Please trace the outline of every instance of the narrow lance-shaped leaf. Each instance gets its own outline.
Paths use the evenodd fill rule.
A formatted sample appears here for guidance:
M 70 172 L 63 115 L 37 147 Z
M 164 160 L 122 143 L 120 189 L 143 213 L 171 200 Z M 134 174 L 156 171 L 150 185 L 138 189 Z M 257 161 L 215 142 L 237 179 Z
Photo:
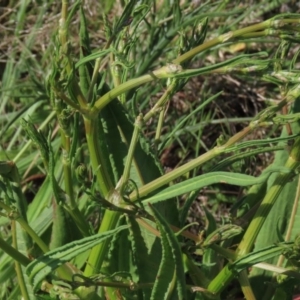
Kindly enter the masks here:
M 202 263 L 207 266 L 211 266 L 208 268 L 206 268 L 202 271 L 204 271 L 207 279 L 210 280 L 218 273 L 219 269 L 220 260 L 222 259 L 214 250 L 209 248 L 205 249 L 204 254 L 202 259 Z M 205 213 L 206 219 L 206 236 L 209 237 L 213 232 L 217 230 L 217 226 L 215 218 L 205 206 L 203 206 L 203 209 Z
M 37 130 L 30 120 L 26 121 L 25 119 L 21 119 L 21 124 L 23 128 L 32 141 L 39 149 L 44 162 L 46 168 L 48 167 L 49 159 L 49 150 L 47 141 L 45 137 L 41 132 L 37 131 Z
M 63 264 L 69 261 L 81 253 L 87 251 L 98 244 L 110 238 L 114 235 L 128 227 L 129 226 L 122 226 L 112 230 L 108 231 L 104 233 L 94 235 L 65 245 L 52 251 L 51 251 L 35 260 L 28 265 L 26 269 L 26 272 L 30 279 L 36 292 L 39 284 L 46 276 L 50 274 L 56 269 Z
M 274 245 L 269 246 L 262 249 L 260 249 L 246 255 L 230 264 L 230 269 L 232 269 L 237 272 L 239 272 L 244 269 L 252 266 L 255 264 L 277 257 L 282 254 L 283 250 L 289 246 L 291 246 L 294 244 L 291 242 L 289 243 L 282 243 Z
M 135 263 L 137 267 L 139 283 L 150 283 L 155 281 L 155 277 L 157 273 L 159 266 L 158 262 L 161 255 L 161 252 L 156 251 L 149 253 L 147 248 L 147 244 L 150 240 L 149 236 L 144 237 L 138 224 L 135 218 L 129 217 L 128 216 L 127 221 L 130 225 L 129 230 L 129 239 L 131 243 L 131 248 L 134 259 L 134 263 Z M 142 291 L 144 299 L 150 299 L 151 291 L 150 287 L 149 289 L 144 288 Z
M 223 172 L 213 172 L 195 177 L 173 185 L 167 188 L 153 196 L 143 201 L 145 203 L 155 203 L 181 195 L 210 185 L 218 183 L 229 184 L 240 186 L 248 186 L 256 184 L 262 183 L 267 180 L 271 173 L 276 172 L 289 172 L 290 170 L 281 166 L 280 168 L 273 168 L 259 177 L 256 177 L 239 173 Z
M 172 283 L 174 272 L 171 270 L 175 269 L 176 288 L 179 299 L 187 299 L 186 290 L 185 277 L 181 250 L 178 242 L 176 237 L 166 221 L 161 215 L 154 207 L 155 206 L 150 206 L 154 214 L 158 227 L 160 231 L 163 250 L 163 255 L 162 260 L 155 284 L 152 291 L 151 299 L 169 299 L 172 293 L 170 286 Z
M 131 19 L 131 15 L 133 11 L 133 9 L 137 1 L 135 0 L 130 0 L 126 6 L 123 13 L 121 17 L 114 28 L 113 33 L 113 35 L 115 35 L 119 33 L 122 29 L 130 24 L 132 20 Z

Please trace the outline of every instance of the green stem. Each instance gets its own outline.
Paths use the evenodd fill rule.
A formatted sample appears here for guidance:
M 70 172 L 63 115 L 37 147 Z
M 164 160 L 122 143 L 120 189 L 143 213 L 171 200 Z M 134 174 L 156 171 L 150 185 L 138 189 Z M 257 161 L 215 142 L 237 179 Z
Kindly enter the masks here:
M 191 59 L 196 55 L 203 51 L 213 47 L 221 43 L 223 43 L 243 35 L 248 34 L 252 32 L 260 32 L 267 28 L 276 28 L 282 26 L 286 23 L 299 23 L 299 19 L 286 19 L 278 20 L 274 19 L 270 19 L 261 23 L 249 26 L 235 31 L 231 31 L 226 33 L 196 47 L 185 53 L 174 60 L 173 61 L 174 64 L 180 64 Z M 262 37 L 264 35 L 262 31 Z
M 160 142 L 162 130 L 165 119 L 166 112 L 167 110 L 167 106 L 166 106 L 160 111 L 158 120 L 155 135 L 155 140 L 154 138 L 155 144 L 159 144 Z
M 11 246 L 4 240 L 0 237 L 0 249 L 4 252 L 8 254 L 12 259 L 18 262 L 24 266 L 26 266 L 31 262 L 26 256 L 22 254 L 13 247 Z
M 93 95 L 94 87 L 97 81 L 98 77 L 99 70 L 101 65 L 102 58 L 97 58 L 95 64 L 92 76 L 92 78 L 88 92 L 86 98 L 87 96 L 87 102 L 90 103 L 92 99 Z
M 135 147 L 138 142 L 139 135 L 142 127 L 142 123 L 146 122 L 152 117 L 160 110 L 164 107 L 170 96 L 174 91 L 176 84 L 174 80 L 168 87 L 161 98 L 160 98 L 151 110 L 143 117 L 141 113 L 136 119 L 134 127 L 134 130 L 130 144 L 126 161 L 123 174 L 121 186 L 121 191 L 123 190 L 123 186 L 127 181 L 129 177 L 130 169 L 133 160 Z
M 110 69 L 114 86 L 115 87 L 119 86 L 121 83 L 121 68 L 119 64 L 118 65 L 118 61 L 115 56 L 113 52 L 111 52 L 110 55 L 110 63 L 111 67 Z
M 137 144 L 143 121 L 143 117 L 141 113 L 136 119 L 134 126 L 134 130 L 132 136 L 132 137 L 128 151 L 128 154 L 126 160 L 123 174 L 122 179 L 121 187 L 120 189 L 122 194 L 123 189 L 129 178 L 132 161 L 133 161 L 135 148 Z
M 251 287 L 250 284 L 247 272 L 248 271 L 244 270 L 239 274 L 239 281 L 242 288 L 243 293 L 245 297 L 245 299 L 250 300 L 256 300 L 255 296 Z
M 222 247 L 217 244 L 212 244 L 208 247 L 211 249 L 215 251 L 218 255 L 222 256 L 227 259 L 230 260 L 235 260 L 237 256 L 235 252 L 228 249 Z
M 177 85 L 176 82 L 176 80 L 172 80 L 173 82 L 169 85 L 167 89 L 162 96 L 152 108 L 144 117 L 144 122 L 148 122 L 152 117 L 156 115 L 159 110 L 160 112 L 165 105 L 170 98 L 174 92 L 175 89 Z
M 93 248 L 89 256 L 89 258 L 84 272 L 84 276 L 88 277 L 96 273 L 99 273 L 101 269 L 102 264 L 107 254 L 108 248 L 110 241 L 110 239 L 106 239 L 104 242 Z M 102 233 L 112 229 L 115 228 L 121 215 L 119 212 L 112 211 L 110 210 L 106 210 L 99 229 L 98 233 Z
M 71 107 L 76 110 L 84 114 L 85 113 L 87 112 L 86 109 L 84 109 L 79 105 L 66 96 L 63 92 L 59 91 L 55 86 L 52 86 L 52 89 L 55 94 L 57 98 L 62 100 Z
M 178 66 L 188 60 L 192 59 L 198 54 L 213 47 L 217 45 L 228 41 L 252 32 L 260 32 L 261 36 L 265 36 L 264 29 L 269 28 L 275 28 L 282 27 L 286 24 L 293 23 L 299 24 L 299 19 L 283 19 L 281 20 L 271 19 L 264 22 L 243 28 L 235 31 L 231 31 L 218 37 L 204 43 L 194 48 L 172 61 L 173 66 Z M 189 76 L 196 76 L 197 71 L 193 74 L 192 70 L 180 72 L 180 69 L 174 70 L 173 71 L 167 66 L 154 71 L 151 73 L 128 81 L 116 87 L 101 97 L 96 101 L 95 105 L 92 110 L 92 115 L 97 115 L 100 110 L 104 107 L 111 101 L 120 95 L 132 89 L 141 85 L 159 78 L 169 78 L 173 77 L 177 72 L 177 75 L 182 76 L 189 73 Z
M 101 124 L 97 122 L 97 119 L 88 119 L 84 119 L 87 143 L 88 145 L 90 158 L 93 170 L 93 174 L 95 174 L 97 178 L 98 185 L 103 197 L 108 200 L 109 195 L 114 188 L 112 183 L 108 172 L 106 168 L 106 162 L 102 154 L 99 139 L 98 128 Z
M 130 200 L 135 201 L 140 197 L 144 197 L 148 194 L 165 185 L 199 166 L 224 152 L 227 148 L 233 145 L 237 142 L 242 139 L 256 127 L 250 125 L 229 139 L 224 145 L 215 147 L 215 148 L 199 157 L 194 159 L 178 168 L 154 180 L 140 188 L 138 193 L 135 191 L 130 194 Z
M 48 246 L 43 242 L 43 241 L 29 225 L 23 218 L 19 218 L 16 220 L 22 227 L 31 237 L 37 244 L 44 253 L 48 252 L 49 250 Z

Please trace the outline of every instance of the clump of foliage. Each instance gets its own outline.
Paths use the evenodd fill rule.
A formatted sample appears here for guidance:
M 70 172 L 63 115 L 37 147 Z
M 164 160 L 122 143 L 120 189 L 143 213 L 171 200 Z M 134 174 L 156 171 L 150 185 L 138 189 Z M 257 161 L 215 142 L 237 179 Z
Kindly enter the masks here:
M 242 4 L 231 7 L 225 2 L 208 1 L 208 3 L 165 1 L 123 1 L 120 15 L 114 2 L 104 2 L 94 24 L 88 22 L 89 3 L 62 1 L 58 27 L 44 57 L 29 51 L 35 32 L 47 11 L 56 9 L 56 3 L 50 2 L 39 8 L 39 15 L 25 46 L 12 54 L 13 59 L 7 62 L 2 77 L 1 130 L 0 195 L 1 219 L 0 256 L 0 280 L 2 297 L 14 299 L 20 295 L 25 299 L 233 299 L 242 294 L 247 299 L 289 299 L 299 291 L 298 183 L 299 153 L 299 101 L 300 89 L 297 69 L 299 33 L 299 15 L 284 13 L 248 26 L 238 24 L 251 16 Z M 201 122 L 211 122 L 214 116 L 208 105 L 221 101 L 222 85 L 216 94 L 202 89 L 202 101 L 175 120 L 167 108 L 179 92 L 186 91 L 193 77 L 204 79 L 229 74 L 245 82 L 267 82 L 277 94 L 279 101 L 267 103 L 239 132 L 222 134 L 208 149 L 201 139 L 205 134 Z M 230 217 L 219 223 L 213 211 L 203 206 L 205 227 L 201 232 L 190 231 L 189 213 L 201 189 L 219 184 L 242 187 L 245 196 L 234 202 Z M 174 143 L 185 144 L 187 134 L 193 138 L 195 157 L 187 161 L 183 160 L 169 172 L 164 172 L 159 156 Z M 236 167 L 240 162 L 268 152 L 276 152 L 274 161 L 267 166 L 260 175 L 247 175 Z M 15 17 L 18 21 L 15 35 L 18 42 L 29 4 L 23 1 Z M 95 47 L 95 36 L 90 33 L 96 29 L 105 34 Z M 267 133 L 260 139 L 250 138 L 259 130 Z M 265 12 L 270 11 L 278 4 L 266 2 Z M 38 61 L 48 62 L 46 71 L 39 67 Z M 231 52 L 218 59 L 217 51 Z M 22 69 L 28 78 L 22 83 Z M 164 127 L 164 121 L 173 122 L 171 126 Z M 146 135 L 150 128 L 156 135 Z M 252 5 L 253 10 L 260 10 L 260 6 Z M 200 131 L 184 129 L 192 126 Z

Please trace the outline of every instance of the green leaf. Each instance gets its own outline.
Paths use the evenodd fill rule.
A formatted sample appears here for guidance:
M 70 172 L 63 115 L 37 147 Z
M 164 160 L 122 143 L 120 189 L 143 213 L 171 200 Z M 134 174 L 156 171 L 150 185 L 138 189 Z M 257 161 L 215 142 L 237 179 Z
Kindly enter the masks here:
M 53 221 L 51 238 L 50 249 L 55 249 L 61 246 L 80 238 L 81 236 L 75 222 L 74 221 L 69 214 L 61 204 L 57 204 L 54 200 L 52 204 L 53 208 Z
M 145 234 L 143 235 L 139 226 L 137 222 L 134 218 L 129 217 L 127 218 L 129 225 L 130 223 L 129 232 L 130 232 L 129 239 L 131 242 L 131 248 L 135 263 L 137 267 L 139 283 L 150 283 L 155 281 L 155 278 L 159 268 L 159 262 L 161 258 L 161 251 L 148 251 L 146 242 L 149 242 L 151 233 L 148 232 L 148 236 L 144 231 Z M 142 292 L 145 299 L 150 299 L 151 289 L 143 288 Z
M 205 249 L 202 261 L 204 267 L 203 270 L 204 271 L 207 278 L 211 280 L 216 276 L 219 271 L 219 267 L 220 261 L 222 258 L 212 249 L 209 248 Z M 213 232 L 217 230 L 217 225 L 215 220 L 213 216 L 208 210 L 204 205 L 203 208 L 206 218 L 206 227 L 205 232 L 207 237 L 209 237 Z
M 133 9 L 137 1 L 135 0 L 130 0 L 127 4 L 120 18 L 114 27 L 113 31 L 113 35 L 115 35 L 119 33 L 125 26 L 127 26 L 133 12 Z
M 50 274 L 56 269 L 63 264 L 69 261 L 79 254 L 88 250 L 100 243 L 110 238 L 114 235 L 128 227 L 129 226 L 122 226 L 112 230 L 108 231 L 104 233 L 98 234 L 67 244 L 48 253 L 36 259 L 27 266 L 26 272 L 30 280 L 33 285 L 34 291 L 37 291 L 38 286 L 45 277 Z
M 34 295 L 34 290 L 30 283 L 30 279 L 26 273 L 26 268 L 18 263 L 20 262 L 15 262 L 14 267 L 16 271 L 19 267 L 19 270 L 20 274 L 18 274 L 18 284 L 21 286 L 24 285 L 23 289 L 27 290 L 26 291 L 27 296 L 31 295 L 30 296 L 30 300 L 31 299 L 35 300 L 36 298 Z M 16 223 L 17 244 L 18 250 L 21 253 L 27 256 L 33 253 L 32 248 L 29 250 L 32 252 L 29 252 L 28 245 L 28 233 L 23 230 L 19 223 Z M 30 244 L 33 245 L 32 241 Z M 20 275 L 21 277 L 20 279 L 19 277 Z M 24 293 L 23 296 L 25 295 L 26 298 L 26 296 Z
M 255 177 L 239 173 L 221 172 L 213 172 L 195 177 L 173 185 L 167 188 L 153 196 L 143 201 L 143 203 L 155 203 L 181 195 L 203 187 L 218 183 L 229 184 L 240 186 L 247 186 L 262 183 L 268 178 L 271 172 L 277 172 L 281 171 L 284 172 L 289 171 L 285 168 L 279 168 L 277 169 L 273 169 L 259 177 Z
M 241 258 L 236 260 L 234 263 L 230 264 L 230 269 L 232 268 L 233 269 L 237 272 L 239 272 L 258 263 L 267 261 L 268 260 L 281 254 L 283 250 L 283 246 L 286 246 L 294 244 L 292 243 L 281 243 L 279 244 L 270 246 L 253 252 L 246 255 Z
M 97 59 L 108 54 L 113 50 L 110 49 L 105 49 L 107 50 L 103 50 L 97 51 L 93 53 L 81 58 L 75 65 L 75 69 L 79 68 L 81 66 L 86 63 Z
M 132 133 L 132 125 L 125 122 L 123 118 L 126 118 L 125 113 L 118 101 L 114 99 L 113 103 L 111 103 L 102 110 L 100 114 L 103 129 L 100 131 L 101 139 L 101 147 L 106 154 L 109 159 L 109 164 L 107 167 L 111 172 L 112 176 L 114 179 L 114 184 L 116 184 L 121 177 L 124 169 L 124 161 L 127 154 L 128 148 L 120 130 L 127 130 Z M 128 129 L 125 125 L 129 125 Z M 121 110 L 119 114 L 118 113 L 119 110 Z
M 21 124 L 23 128 L 32 141 L 32 142 L 36 144 L 36 145 L 39 149 L 42 157 L 47 168 L 49 161 L 49 149 L 47 140 L 43 134 L 35 128 L 34 124 L 30 121 L 26 121 L 25 119 L 22 119 Z
M 154 206 L 150 206 L 152 210 L 160 232 L 163 251 L 162 259 L 155 283 L 152 290 L 151 299 L 168 299 L 172 294 L 173 286 L 173 275 L 176 282 L 176 288 L 179 299 L 187 299 L 186 290 L 184 268 L 183 266 L 182 255 L 180 247 L 176 237 L 166 221 Z

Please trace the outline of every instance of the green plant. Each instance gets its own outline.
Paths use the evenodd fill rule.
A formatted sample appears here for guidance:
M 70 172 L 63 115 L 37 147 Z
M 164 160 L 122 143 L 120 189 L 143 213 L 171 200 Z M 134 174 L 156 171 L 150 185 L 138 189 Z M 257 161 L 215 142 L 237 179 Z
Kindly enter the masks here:
M 205 41 L 209 26 L 208 17 L 232 16 L 239 10 L 228 13 L 224 2 L 209 3 L 191 8 L 186 4 L 180 7 L 179 1 L 166 1 L 161 3 L 128 1 L 121 16 L 112 24 L 103 16 L 106 39 L 100 50 L 93 50 L 89 40 L 89 31 L 83 5 L 79 0 L 70 8 L 68 1 L 62 1 L 59 29 L 55 35 L 50 73 L 44 90 L 35 77 L 35 89 L 40 89 L 49 109 L 47 118 L 38 130 L 34 125 L 34 114 L 29 114 L 20 123 L 30 141 L 22 144 L 16 156 L 11 153 L 9 144 L 3 152 L 8 158 L 1 161 L 0 176 L 2 219 L 5 225 L 10 222 L 10 233 L 0 239 L 3 260 L 2 269 L 7 268 L 7 274 L 13 274 L 13 261 L 20 290 L 16 288 L 10 297 L 18 293 L 27 299 L 56 297 L 78 299 L 187 299 L 226 298 L 222 293 L 236 276 L 246 299 L 253 299 L 261 293 L 261 287 L 255 287 L 250 283 L 258 277 L 255 271 L 248 273 L 246 269 L 255 265 L 288 276 L 277 279 L 272 273 L 263 274 L 264 280 L 272 283 L 265 294 L 266 299 L 290 294 L 299 289 L 293 278 L 298 278 L 298 241 L 290 242 L 297 236 L 297 170 L 299 166 L 299 91 L 298 74 L 295 68 L 298 52 L 290 56 L 291 46 L 298 42 L 299 14 L 282 14 L 265 21 L 241 29 L 224 27 L 222 33 Z M 165 174 L 156 155 L 175 139 L 174 134 L 183 128 L 187 119 L 182 119 L 173 131 L 165 135 L 161 132 L 169 100 L 185 86 L 191 77 L 212 74 L 233 74 L 246 77 L 255 76 L 278 86 L 282 97 L 281 102 L 269 106 L 258 113 L 244 129 L 227 139 L 221 136 L 213 148 Z M 235 206 L 235 217 L 231 223 L 218 225 L 212 213 L 205 209 L 207 224 L 205 233 L 192 234 L 186 225 L 187 215 L 199 189 L 219 183 L 243 187 L 251 186 L 242 202 Z M 209 52 L 242 42 L 263 42 L 264 38 L 276 39 L 280 45 L 275 53 L 265 51 L 235 55 L 222 61 L 196 68 L 192 67 L 195 60 L 204 59 Z M 22 189 L 20 176 L 26 169 L 18 162 L 34 158 L 27 152 L 32 143 L 38 148 L 40 157 L 35 166 L 45 174 L 45 179 L 38 189 L 31 204 L 27 206 L 26 194 Z M 279 151 L 274 162 L 258 177 L 224 170 L 238 161 L 268 151 Z M 246 141 L 243 139 L 255 130 L 274 126 L 291 126 L 291 133 L 284 132 L 280 137 Z M 152 119 L 157 122 L 153 144 L 143 135 L 145 127 Z M 72 20 L 79 14 L 79 46 L 72 41 Z M 149 110 L 150 90 L 163 91 L 156 103 Z M 12 136 L 9 130 L 20 115 L 14 115 L 2 130 L 3 136 Z M 198 109 L 191 112 L 189 118 L 213 101 L 218 101 L 219 94 L 209 97 Z M 199 175 L 199 166 L 210 165 L 212 160 L 216 162 L 209 172 Z M 273 219 L 276 214 L 277 223 L 270 223 L 272 234 L 266 233 L 265 223 Z M 280 111 L 292 103 L 292 109 L 287 115 L 281 115 Z M 282 205 L 288 208 L 283 214 L 291 215 L 289 223 L 282 213 Z M 188 194 L 187 200 L 180 206 L 180 195 Z M 114 6 L 106 3 L 103 8 L 107 13 Z M 140 45 L 138 41 L 145 36 L 150 38 Z M 264 261 L 273 259 L 273 269 Z M 287 141 L 294 141 L 287 152 Z M 283 259 L 281 255 L 285 255 L 287 263 L 283 268 Z M 174 51 L 164 51 L 168 46 Z

